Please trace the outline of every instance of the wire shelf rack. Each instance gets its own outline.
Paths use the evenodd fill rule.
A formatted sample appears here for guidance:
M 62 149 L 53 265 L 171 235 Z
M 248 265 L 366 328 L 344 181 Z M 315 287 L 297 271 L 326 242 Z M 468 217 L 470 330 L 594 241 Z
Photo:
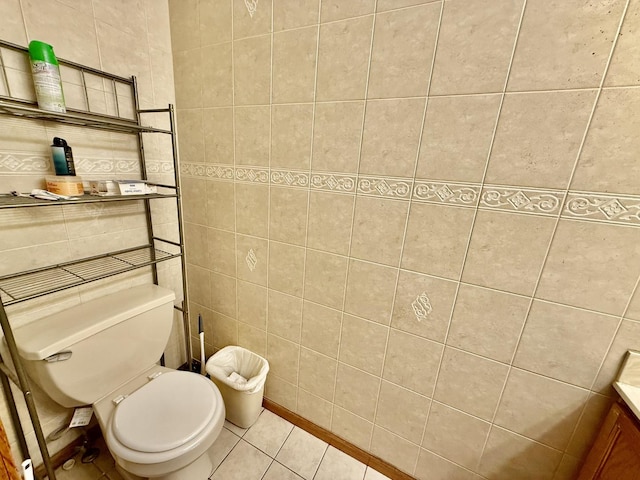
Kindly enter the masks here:
M 176 198 L 178 194 L 155 194 L 133 195 L 97 196 L 85 195 L 72 200 L 42 200 L 32 197 L 16 196 L 5 194 L 0 194 L 0 209 L 15 208 L 52 206 L 59 205 L 80 204 L 142 200 L 164 198 Z
M 11 275 L 0 277 L 0 296 L 3 304 L 7 306 L 40 297 L 52 293 L 74 287 L 119 274 L 134 270 L 179 257 L 182 253 L 171 253 L 154 247 L 150 245 L 146 245 L 110 253 Z

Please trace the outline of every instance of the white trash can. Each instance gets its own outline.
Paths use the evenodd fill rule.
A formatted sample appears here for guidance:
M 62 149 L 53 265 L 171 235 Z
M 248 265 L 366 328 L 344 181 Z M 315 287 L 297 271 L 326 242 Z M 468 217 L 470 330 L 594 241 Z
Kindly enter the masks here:
M 261 410 L 265 382 L 269 367 L 268 361 L 262 357 L 248 350 L 238 346 L 228 346 L 223 348 L 209 358 L 206 364 L 206 370 L 220 391 L 225 404 L 226 414 L 226 420 L 242 428 L 249 428 L 257 419 Z

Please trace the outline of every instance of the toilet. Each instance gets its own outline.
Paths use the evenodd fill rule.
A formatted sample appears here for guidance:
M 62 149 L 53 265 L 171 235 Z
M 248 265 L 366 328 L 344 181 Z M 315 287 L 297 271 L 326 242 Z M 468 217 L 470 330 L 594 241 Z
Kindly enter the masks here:
M 129 480 L 152 478 L 163 480 L 205 480 L 212 474 L 211 449 L 223 426 L 225 415 L 223 399 L 216 385 L 205 377 L 194 373 L 174 370 L 157 365 L 170 336 L 173 320 L 174 292 L 155 285 L 143 285 L 101 297 L 14 329 L 14 334 L 22 362 L 30 378 L 57 403 L 65 407 L 92 406 L 106 443 L 123 477 Z M 7 358 L 5 342 L 3 356 Z

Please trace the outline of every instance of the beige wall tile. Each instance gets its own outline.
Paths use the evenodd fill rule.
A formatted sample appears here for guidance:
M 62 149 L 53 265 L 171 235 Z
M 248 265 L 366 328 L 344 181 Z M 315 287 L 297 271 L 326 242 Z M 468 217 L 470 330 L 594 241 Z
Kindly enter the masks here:
M 375 0 L 323 0 L 321 7 L 321 22 L 328 22 L 333 21 L 370 14 L 374 12 Z
M 237 165 L 269 166 L 270 117 L 271 113 L 269 106 L 259 106 L 257 107 L 237 107 L 234 109 L 235 127 L 235 161 Z
M 479 93 L 502 91 L 504 86 L 524 0 L 510 0 L 498 3 L 487 0 L 471 2 L 445 2 L 430 93 L 435 94 Z
M 452 479 L 461 480 L 476 480 L 478 477 L 472 472 L 464 469 L 455 464 L 448 461 L 441 457 L 421 448 L 414 476 L 421 480 L 448 480 Z
M 272 99 L 273 103 L 310 102 L 314 100 L 318 27 L 314 26 L 275 34 L 273 40 L 273 88 Z
M 234 277 L 236 273 L 235 237 L 235 233 L 209 228 L 208 229 L 207 237 L 208 259 L 209 263 L 207 267 L 213 271 L 226 274 Z
M 391 327 L 440 342 L 444 342 L 447 332 L 457 288 L 454 282 L 444 280 L 401 270 L 398 281 L 394 303 Z
M 494 144 L 486 175 L 486 182 L 504 185 L 521 185 L 554 188 L 566 188 L 570 179 L 577 155 L 589 118 L 596 92 L 592 91 L 574 91 L 570 92 L 550 92 L 506 95 L 502 109 Z
M 536 296 L 540 298 L 617 315 L 622 314 L 633 290 L 640 271 L 640 250 L 634 230 L 609 225 L 560 220 L 539 285 Z
M 344 311 L 384 325 L 389 325 L 393 303 L 398 272 L 397 268 L 392 268 L 355 260 L 350 260 L 346 291 Z
M 462 277 L 462 281 L 520 294 L 531 295 L 536 285 L 555 226 L 556 219 L 552 218 L 485 211 L 479 211 L 476 217 Z
M 230 165 L 234 163 L 233 111 L 232 108 L 214 108 L 202 110 L 204 135 L 205 157 L 206 162 L 210 163 Z
M 578 421 L 582 408 L 588 397 L 588 391 L 580 388 L 514 368 L 510 374 L 495 419 L 496 424 L 563 451 L 569 442 L 571 434 Z
M 329 401 L 333 401 L 335 387 L 336 383 L 337 361 L 308 349 L 302 348 L 300 354 L 300 370 L 299 387 L 305 389 L 311 393 L 321 398 Z
M 640 321 L 640 289 L 636 284 L 635 292 L 632 297 L 625 313 L 625 316 L 632 320 L 636 320 Z
M 389 175 L 407 177 L 412 177 L 415 169 L 422 117 L 424 112 L 425 99 L 394 99 L 386 100 L 368 101 L 366 109 L 361 159 L 359 167 L 359 173 L 378 175 Z
M 468 241 L 474 214 L 473 210 L 435 205 L 413 203 L 410 211 L 401 266 L 405 268 L 456 280 L 460 277 L 463 260 Z M 429 237 L 429 242 L 424 241 Z
M 268 240 L 259 238 L 237 235 L 236 240 L 236 270 L 237 278 L 264 286 L 267 286 L 268 261 Z
M 245 105 L 268 104 L 270 99 L 271 79 L 271 37 L 267 35 L 234 42 L 234 96 L 236 105 Z
M 376 98 L 422 96 L 427 94 L 435 43 L 441 8 L 441 3 L 433 3 L 409 9 L 382 13 L 376 16 L 374 37 L 369 79 L 368 98 Z
M 211 227 L 229 230 L 235 230 L 235 196 L 234 192 L 235 188 L 233 183 L 227 182 L 208 180 L 206 183 L 206 201 L 201 197 L 197 200 L 206 205 L 206 224 Z M 187 214 L 185 205 L 185 217 Z M 183 186 L 185 181 L 183 179 Z
M 207 182 L 203 179 L 187 178 L 182 179 L 182 184 L 184 192 L 182 199 L 184 212 L 184 221 L 203 225 L 207 224 L 207 203 L 202 199 L 207 198 L 205 194 L 207 186 Z
M 202 62 L 200 66 L 202 70 L 202 103 L 204 107 L 223 106 L 232 105 L 233 97 L 232 58 L 232 47 L 231 43 L 225 43 L 220 45 L 210 46 L 201 50 Z M 236 56 L 235 62 L 241 61 L 245 58 Z M 238 65 L 236 62 L 236 80 L 238 77 Z M 238 91 L 236 91 L 236 103 L 238 100 Z M 245 51 L 241 50 L 237 55 L 241 55 Z M 236 84 L 237 89 L 240 84 Z
M 305 252 L 303 248 L 287 244 L 270 241 L 269 254 L 269 288 L 292 295 L 301 297 L 303 292 L 304 278 Z
M 262 330 L 266 330 L 267 320 L 267 288 L 243 281 L 237 281 L 238 320 L 245 323 Z
M 2 10 L 7 21 L 4 21 L 0 27 L 0 38 L 19 45 L 27 45 L 27 39 L 19 0 L 2 0 Z
M 236 282 L 235 278 L 213 272 L 210 273 L 211 296 L 211 309 L 224 315 L 234 318 L 236 318 Z
M 613 396 L 614 392 L 611 384 L 616 379 L 625 356 L 628 350 L 637 350 L 640 340 L 640 323 L 624 319 L 621 323 L 618 331 L 601 367 L 592 390 L 608 395 Z
M 528 5 L 523 19 L 508 85 L 508 90 L 533 90 L 590 87 L 599 86 L 621 16 L 624 2 L 619 0 L 611 0 L 598 4 L 586 4 L 578 0 L 561 1 L 555 0 L 547 0 Z M 555 13 L 551 17 L 548 13 L 551 9 Z M 554 52 L 553 56 L 547 53 Z
M 189 223 L 184 224 L 185 249 L 187 257 L 187 262 L 203 268 L 208 268 L 209 263 L 207 239 L 207 227 Z
M 439 0 L 378 0 L 376 5 L 376 9 L 378 12 L 400 8 L 416 5 L 436 2 Z
M 269 290 L 268 299 L 269 297 L 268 320 L 268 333 L 274 334 L 298 344 L 300 344 L 302 315 L 302 299 L 284 294 L 273 290 Z
M 497 480 L 512 480 L 516 478 L 526 480 L 551 480 L 557 467 L 562 459 L 562 452 L 542 445 L 498 427 L 493 427 L 478 470 L 482 476 Z
M 306 263 L 305 284 L 304 297 L 311 301 L 335 308 L 342 308 L 345 296 L 345 288 L 347 268 L 347 258 L 335 255 L 309 250 L 307 253 Z
M 334 401 L 335 405 L 342 407 L 351 412 L 369 421 L 373 421 L 376 407 L 378 393 L 380 386 L 380 378 L 351 367 L 345 364 L 339 363 L 337 370 L 337 375 L 335 397 Z
M 443 345 L 392 329 L 391 329 L 388 342 L 383 374 L 384 379 L 429 397 L 432 396 L 436 378 L 436 374 L 442 353 Z
M 268 375 L 265 388 L 265 397 L 290 410 L 295 411 L 297 403 L 297 392 L 298 390 L 296 386 L 274 375 Z
M 319 10 L 320 0 L 303 0 L 293 3 L 286 0 L 273 0 L 273 24 L 274 31 L 286 30 L 315 24 L 319 22 Z
M 340 102 L 338 103 L 320 103 L 316 105 L 313 138 L 313 147 L 312 170 L 335 172 L 357 173 L 363 125 L 364 102 Z
M 601 425 L 609 410 L 614 400 L 608 397 L 599 394 L 591 393 L 573 434 L 566 451 L 571 455 L 580 459 L 585 457 L 595 440 Z
M 482 182 L 494 128 L 497 120 L 497 115 L 500 99 L 499 95 L 429 98 L 416 175 L 423 178 L 451 181 Z
M 272 0 L 266 0 L 259 3 L 233 1 L 233 35 L 235 39 L 265 34 L 271 32 L 272 16 Z M 253 12 L 249 9 L 253 6 Z
M 200 31 L 200 45 L 203 47 L 214 44 L 232 41 L 232 0 L 198 0 L 198 15 Z M 192 36 L 194 31 L 189 31 L 185 33 Z
M 330 357 L 337 358 L 341 332 L 342 314 L 339 310 L 335 310 L 321 305 L 305 301 L 303 305 L 303 317 L 301 343 L 305 346 Z
M 383 381 L 381 386 L 375 420 L 376 424 L 416 444 L 420 443 L 431 403 L 430 399 L 388 382 Z
M 571 480 L 576 478 L 582 466 L 582 460 L 565 454 L 563 456 L 554 476 L 554 480 Z
M 571 185 L 571 189 L 593 191 L 636 194 L 640 194 L 640 173 L 635 152 L 640 148 L 640 141 L 635 134 L 640 127 L 640 89 L 615 89 L 602 91 Z M 612 168 L 610 159 L 615 158 L 615 168 Z
M 269 235 L 270 239 L 291 243 L 304 246 L 306 239 L 306 233 L 308 201 L 309 192 L 306 190 L 301 190 L 290 188 L 283 188 L 272 186 L 270 189 L 270 224 Z
M 211 307 L 211 281 L 210 272 L 203 268 L 193 265 L 188 265 L 187 275 L 188 281 L 188 285 L 191 301 L 198 303 L 203 306 L 209 308 Z
M 267 335 L 265 330 L 253 327 L 240 321 L 238 324 L 238 345 L 264 357 L 266 356 L 266 341 Z
M 170 21 L 172 48 L 174 52 L 179 52 L 199 47 L 200 45 L 200 36 L 194 33 L 198 31 L 198 8 L 199 0 L 189 0 L 181 1 L 169 0 Z
M 328 430 L 330 430 L 332 413 L 332 403 L 312 394 L 301 388 L 298 391 L 298 398 L 297 413 L 305 418 L 310 420 L 317 425 Z
M 460 465 L 470 469 L 475 469 L 480 459 L 490 428 L 490 423 L 484 421 L 448 407 L 434 401 L 429 414 L 429 418 L 422 443 L 423 447 Z
M 204 162 L 205 159 L 204 138 L 202 118 L 202 110 L 198 109 L 190 109 L 188 110 L 178 110 L 177 117 L 177 123 L 180 129 L 178 137 L 178 143 L 180 151 L 180 156 L 183 161 L 188 162 Z
M 346 410 L 339 407 L 334 404 L 331 431 L 341 437 L 349 441 L 358 447 L 369 450 L 373 429 L 373 423 L 369 422 L 358 416 Z
M 515 359 L 514 365 L 549 377 L 590 388 L 612 340 L 619 323 L 618 318 L 559 305 L 534 301 L 525 326 Z
M 235 319 L 220 313 L 213 311 L 212 314 L 212 331 L 216 333 L 207 336 L 209 339 L 213 338 L 212 343 L 215 349 L 220 349 L 232 345 L 237 345 L 238 341 L 238 337 L 237 333 L 238 329 L 238 323 Z
M 173 56 L 175 77 L 176 105 L 178 109 L 193 108 L 199 108 L 202 104 L 202 83 L 203 75 L 199 49 L 194 50 L 175 52 Z
M 342 333 L 340 339 L 340 347 L 339 360 L 342 362 L 375 375 L 381 376 L 389 328 L 382 325 L 345 314 L 343 319 L 342 328 Z
M 409 207 L 409 203 L 373 197 L 359 196 L 356 201 L 355 214 L 351 244 L 351 253 L 353 257 L 394 266 L 398 265 L 401 252 L 404 229 Z
M 236 203 L 236 222 L 238 232 L 267 238 L 268 224 L 269 187 L 265 185 L 235 183 Z
M 374 429 L 371 444 L 371 450 L 373 454 L 393 464 L 406 473 L 413 472 L 419 453 L 419 447 L 386 430 L 376 426 Z
M 638 23 L 640 16 L 640 6 L 636 3 L 630 2 L 623 22 L 621 31 L 616 44 L 607 73 L 605 85 L 609 86 L 636 85 L 640 84 L 640 65 L 635 61 L 640 55 L 640 40 L 638 37 Z
M 447 344 L 461 349 L 505 363 L 511 363 L 525 320 L 530 302 L 529 298 L 463 284 L 459 289 L 447 340 Z
M 271 167 L 289 168 L 306 170 L 310 168 L 311 139 L 313 114 L 313 105 L 309 104 L 302 105 L 280 105 L 272 107 Z
M 373 26 L 373 15 L 324 25 L 321 26 L 318 59 L 317 87 L 316 100 L 321 101 L 363 99 L 365 95 Z M 343 45 L 349 45 L 349 49 L 345 49 Z
M 312 191 L 309 198 L 309 209 L 307 239 L 307 247 L 344 255 L 348 254 L 350 242 L 355 196 L 349 195 L 340 195 L 329 193 L 316 192 Z
M 267 339 L 267 359 L 270 365 L 270 374 L 280 378 L 290 383 L 297 384 L 298 379 L 299 361 L 299 345 L 281 338 L 272 334 L 268 334 Z
M 434 399 L 445 404 L 486 420 L 491 420 L 500 397 L 509 370 L 509 366 L 447 347 L 445 350 L 434 395 Z

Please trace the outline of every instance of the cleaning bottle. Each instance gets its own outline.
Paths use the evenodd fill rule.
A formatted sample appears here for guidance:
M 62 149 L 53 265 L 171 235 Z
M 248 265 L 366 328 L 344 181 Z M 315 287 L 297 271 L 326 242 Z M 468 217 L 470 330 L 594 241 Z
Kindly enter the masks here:
M 51 147 L 52 153 L 52 158 L 54 165 L 56 175 L 75 176 L 76 174 L 72 151 L 71 147 L 67 143 L 64 139 L 58 137 L 54 137 Z
M 51 45 L 35 40 L 30 42 L 29 47 L 29 55 L 36 96 L 39 108 L 43 110 L 65 113 L 66 111 L 61 79 L 58 62 Z

